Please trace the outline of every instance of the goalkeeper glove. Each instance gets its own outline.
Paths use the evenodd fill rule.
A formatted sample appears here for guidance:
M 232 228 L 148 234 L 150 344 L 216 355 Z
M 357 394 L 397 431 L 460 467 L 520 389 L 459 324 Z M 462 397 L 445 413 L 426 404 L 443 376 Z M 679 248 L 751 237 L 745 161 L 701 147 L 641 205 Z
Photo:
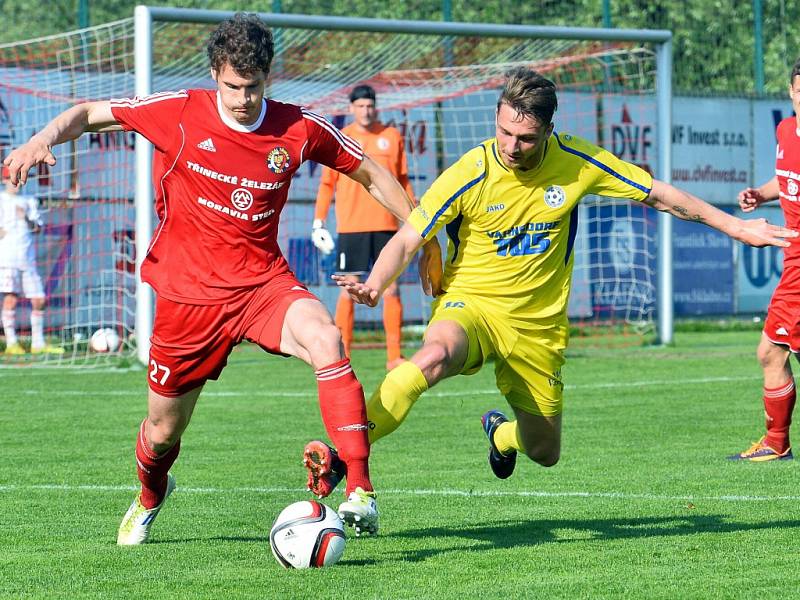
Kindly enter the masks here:
M 330 254 L 334 249 L 335 245 L 332 237 L 329 231 L 324 226 L 324 222 L 320 219 L 313 219 L 311 238 L 313 243 L 320 251 L 324 255 Z

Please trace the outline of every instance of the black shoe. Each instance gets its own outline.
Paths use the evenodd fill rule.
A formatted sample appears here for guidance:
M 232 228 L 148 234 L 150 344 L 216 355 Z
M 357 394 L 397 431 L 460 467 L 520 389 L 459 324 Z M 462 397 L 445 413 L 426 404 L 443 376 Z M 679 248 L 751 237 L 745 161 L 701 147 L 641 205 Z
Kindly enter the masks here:
M 517 453 L 516 449 L 507 455 L 504 455 L 497 450 L 493 440 L 494 433 L 498 426 L 509 421 L 502 412 L 496 410 L 490 410 L 481 417 L 482 426 L 490 442 L 490 448 L 488 459 L 491 468 L 496 477 L 503 479 L 510 477 L 514 470 L 516 463 Z

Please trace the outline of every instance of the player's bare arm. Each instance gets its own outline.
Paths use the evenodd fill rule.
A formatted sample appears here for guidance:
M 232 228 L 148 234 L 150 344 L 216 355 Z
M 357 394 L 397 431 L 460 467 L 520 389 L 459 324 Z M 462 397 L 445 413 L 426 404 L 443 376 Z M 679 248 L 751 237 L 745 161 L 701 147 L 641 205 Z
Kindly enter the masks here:
M 438 241 L 435 237 L 422 245 L 422 253 L 419 259 L 418 270 L 423 291 L 427 295 L 434 297 L 438 296 L 442 294 L 442 285 L 443 271 L 441 249 Z
M 722 232 L 734 239 L 755 247 L 771 246 L 788 247 L 791 243 L 786 240 L 798 237 L 798 232 L 779 226 L 770 224 L 764 219 L 744 220 L 724 212 L 691 194 L 662 181 L 654 180 L 652 190 L 645 203 L 658 210 L 669 213 L 681 219 L 705 224 Z
M 755 188 L 749 187 L 739 192 L 737 199 L 740 207 L 743 212 L 751 212 L 764 203 L 778 199 L 780 190 L 777 176 L 774 177 L 759 187 Z
M 38 164 L 43 163 L 53 166 L 56 162 L 52 147 L 70 140 L 76 139 L 85 132 L 118 131 L 122 129 L 113 116 L 109 101 L 100 101 L 78 104 L 61 113 L 51 121 L 39 132 L 33 135 L 26 143 L 15 149 L 4 159 L 3 164 L 8 167 L 10 180 L 13 185 L 25 185 L 29 170 Z
M 374 161 L 365 154 L 364 159 L 358 169 L 348 175 L 352 178 L 362 184 L 376 200 L 402 222 L 406 220 L 412 209 L 413 204 L 403 187 L 387 169 Z M 422 257 L 420 261 L 420 276 L 424 293 L 434 296 L 441 294 L 442 267 L 441 262 L 441 251 L 438 241 L 434 238 L 424 244 Z
M 344 276 L 332 275 L 338 286 L 346 290 L 356 303 L 376 306 L 382 294 L 389 285 L 399 277 L 416 252 L 423 246 L 424 240 L 410 224 L 406 223 L 401 228 L 389 241 L 381 252 L 369 276 L 363 283 L 346 280 Z

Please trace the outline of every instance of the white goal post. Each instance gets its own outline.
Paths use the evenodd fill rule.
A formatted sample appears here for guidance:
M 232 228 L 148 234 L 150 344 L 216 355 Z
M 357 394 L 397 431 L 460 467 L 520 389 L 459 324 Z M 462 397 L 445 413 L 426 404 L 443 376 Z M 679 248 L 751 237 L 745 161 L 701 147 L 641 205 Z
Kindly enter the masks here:
M 282 57 L 282 51 L 293 43 L 287 39 L 292 31 L 341 32 L 357 36 L 359 32 L 413 38 L 436 36 L 442 45 L 441 64 L 425 69 L 424 82 L 415 87 L 405 82 L 401 91 L 408 91 L 408 107 L 424 102 L 418 96 L 435 78 L 446 79 L 448 69 L 461 72 L 464 77 L 485 77 L 483 88 L 492 87 L 491 78 L 496 76 L 497 70 L 485 69 L 482 75 L 475 65 L 453 63 L 453 47 L 460 40 L 472 40 L 489 45 L 500 40 L 514 40 L 526 46 L 564 41 L 606 43 L 610 47 L 618 43 L 644 44 L 653 49 L 654 58 L 653 89 L 647 91 L 654 97 L 657 165 L 653 170 L 658 179 L 669 182 L 671 170 L 672 32 L 661 30 L 632 30 L 462 23 L 423 21 L 407 21 L 258 13 L 276 35 L 276 64 L 291 57 Z M 180 9 L 138 6 L 135 11 L 135 43 L 136 95 L 142 96 L 158 90 L 154 88 L 153 51 L 155 28 L 160 23 L 192 23 L 213 24 L 232 16 L 234 12 L 191 9 Z M 657 279 L 655 305 L 657 340 L 665 344 L 671 342 L 673 330 L 672 269 L 671 244 L 662 241 L 671 239 L 671 216 L 658 212 L 657 221 L 656 265 Z M 151 168 L 152 148 L 142 137 L 136 136 L 136 255 L 138 264 L 145 254 L 153 227 Z M 148 285 L 138 282 L 136 298 L 136 332 L 138 357 L 143 362 L 147 362 L 153 314 L 153 297 Z M 333 91 L 329 84 L 325 94 L 304 97 L 275 96 L 291 102 L 310 104 L 314 109 L 329 115 L 333 112 L 325 102 Z M 375 78 L 383 70 L 377 58 L 374 67 L 342 75 L 337 87 Z M 500 63 L 509 63 L 548 61 L 546 56 L 514 56 L 508 51 L 502 50 Z M 461 85 L 452 93 L 440 87 L 432 92 L 440 98 L 450 98 L 469 86 Z M 616 50 L 599 59 L 608 61 L 608 71 L 626 68 L 614 62 Z M 308 60 L 334 61 L 327 52 L 307 53 Z M 556 46 L 550 61 L 564 61 L 566 53 Z M 341 64 L 324 65 L 329 70 L 341 70 Z M 310 78 L 320 78 L 321 74 L 315 73 Z M 194 39 L 192 43 L 201 44 L 202 40 Z M 471 146 L 460 148 L 459 154 Z

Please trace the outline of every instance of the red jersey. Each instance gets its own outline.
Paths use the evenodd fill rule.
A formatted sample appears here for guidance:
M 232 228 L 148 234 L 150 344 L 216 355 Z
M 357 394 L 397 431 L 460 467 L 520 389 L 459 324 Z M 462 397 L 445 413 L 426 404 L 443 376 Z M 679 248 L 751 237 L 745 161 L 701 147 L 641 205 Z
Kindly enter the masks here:
M 785 220 L 785 226 L 791 229 L 800 230 L 800 130 L 796 118 L 792 116 L 781 121 L 777 128 L 777 136 L 776 173 L 779 185 L 779 197 Z M 791 245 L 784 249 L 784 264 L 791 262 L 800 265 L 800 243 L 792 241 Z
M 111 101 L 113 116 L 125 129 L 140 133 L 155 146 L 153 172 L 156 191 L 156 212 L 160 220 L 141 268 L 143 281 L 149 282 L 159 295 L 176 302 L 192 304 L 220 304 L 235 298 L 238 290 L 262 284 L 279 274 L 290 271 L 277 242 L 279 218 L 287 198 L 291 178 L 304 160 L 312 160 L 345 173 L 353 172 L 364 160 L 361 146 L 319 115 L 297 106 L 265 99 L 260 117 L 253 125 L 244 126 L 224 115 L 215 90 L 186 90 Z

